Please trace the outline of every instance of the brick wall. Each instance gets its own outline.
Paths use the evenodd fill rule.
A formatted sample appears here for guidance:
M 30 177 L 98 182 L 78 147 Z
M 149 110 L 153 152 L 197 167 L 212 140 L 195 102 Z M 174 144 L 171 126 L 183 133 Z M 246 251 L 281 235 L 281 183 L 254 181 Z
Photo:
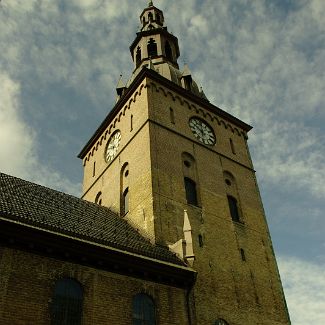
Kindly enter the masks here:
M 156 305 L 157 325 L 171 325 L 188 324 L 187 318 L 186 299 L 184 290 L 99 270 L 92 268 L 57 260 L 7 248 L 0 247 L 0 325 L 41 325 L 50 324 L 50 307 L 53 290 L 56 280 L 66 276 L 76 279 L 82 285 L 84 293 L 82 325 L 130 325 L 132 317 L 132 297 L 138 293 L 146 293 L 154 299 Z

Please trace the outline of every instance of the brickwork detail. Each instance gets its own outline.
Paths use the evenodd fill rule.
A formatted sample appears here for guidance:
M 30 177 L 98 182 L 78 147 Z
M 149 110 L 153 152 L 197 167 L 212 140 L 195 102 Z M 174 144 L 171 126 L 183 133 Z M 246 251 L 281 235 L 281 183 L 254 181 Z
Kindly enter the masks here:
M 132 302 L 133 296 L 139 293 L 146 293 L 152 297 L 156 305 L 158 325 L 177 325 L 181 324 L 188 325 L 185 290 L 179 289 L 160 284 L 133 278 L 74 264 L 15 250 L 1 248 L 3 252 L 0 265 L 1 283 L 0 289 L 1 299 L 0 325 L 44 325 L 50 323 L 50 311 L 54 286 L 57 280 L 64 277 L 72 278 L 78 281 L 82 286 L 84 294 L 83 309 L 83 325 L 99 325 L 108 324 L 129 325 L 132 318 Z

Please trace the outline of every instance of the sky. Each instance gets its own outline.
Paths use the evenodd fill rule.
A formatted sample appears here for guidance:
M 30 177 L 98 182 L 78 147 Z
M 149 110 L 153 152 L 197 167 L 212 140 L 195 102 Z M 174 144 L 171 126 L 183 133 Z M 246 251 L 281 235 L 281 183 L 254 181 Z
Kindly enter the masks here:
M 325 184 L 325 0 L 156 0 L 154 5 L 163 10 L 167 27 L 179 40 L 181 55 L 179 62 L 181 68 L 187 62 L 194 78 L 203 89 L 210 102 L 255 127 L 249 134 L 249 144 L 280 271 L 292 323 L 299 324 L 325 325 Z M 138 0 L 0 0 L 0 171 L 78 196 L 81 192 L 82 164 L 77 155 L 115 103 L 116 95 L 115 89 L 120 73 L 127 81 L 133 69 L 129 48 L 139 27 L 139 16 L 148 1 Z

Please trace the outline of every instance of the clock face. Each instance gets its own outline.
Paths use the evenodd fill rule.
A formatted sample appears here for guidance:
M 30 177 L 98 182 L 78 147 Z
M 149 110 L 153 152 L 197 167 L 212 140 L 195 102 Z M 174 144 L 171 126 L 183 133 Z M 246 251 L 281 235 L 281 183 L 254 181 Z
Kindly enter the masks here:
M 189 122 L 189 125 L 194 135 L 198 140 L 207 145 L 211 145 L 215 144 L 215 136 L 213 131 L 211 127 L 203 121 L 201 119 L 195 118 L 191 118 Z
M 106 162 L 111 162 L 116 155 L 116 153 L 117 153 L 121 138 L 121 133 L 120 131 L 116 131 L 111 137 L 109 140 L 106 148 L 105 157 Z

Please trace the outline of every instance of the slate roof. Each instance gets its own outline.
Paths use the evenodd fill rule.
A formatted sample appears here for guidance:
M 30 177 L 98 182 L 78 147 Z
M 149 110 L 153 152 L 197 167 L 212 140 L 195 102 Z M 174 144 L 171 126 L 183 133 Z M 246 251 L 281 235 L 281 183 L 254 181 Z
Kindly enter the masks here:
M 60 234 L 68 235 L 74 238 L 87 240 L 91 242 L 115 248 L 132 253 L 178 265 L 185 266 L 184 262 L 166 248 L 152 244 L 122 218 L 107 208 L 55 190 L 4 174 L 0 172 L 0 219 L 2 218 L 25 225 L 35 226 L 45 231 L 51 231 Z

